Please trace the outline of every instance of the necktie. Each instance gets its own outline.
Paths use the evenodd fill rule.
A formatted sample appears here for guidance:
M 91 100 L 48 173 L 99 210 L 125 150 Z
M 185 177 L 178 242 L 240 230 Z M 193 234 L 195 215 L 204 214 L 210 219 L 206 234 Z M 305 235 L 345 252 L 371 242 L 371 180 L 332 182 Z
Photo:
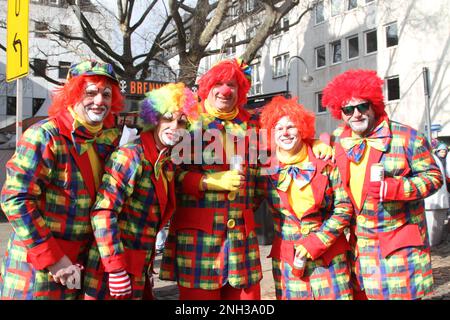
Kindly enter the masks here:
M 341 139 L 340 142 L 346 153 L 348 158 L 355 163 L 359 163 L 361 160 L 367 145 L 378 150 L 383 152 L 387 151 L 390 141 L 391 136 L 390 131 L 388 125 L 386 121 L 382 121 L 374 130 L 369 136 L 365 137 L 346 137 Z
M 316 169 L 313 163 L 309 162 L 305 162 L 297 165 L 287 165 L 278 169 L 279 179 L 278 177 L 277 189 L 286 192 L 290 186 L 291 182 L 294 182 L 296 186 L 300 189 L 309 184 L 314 174 Z

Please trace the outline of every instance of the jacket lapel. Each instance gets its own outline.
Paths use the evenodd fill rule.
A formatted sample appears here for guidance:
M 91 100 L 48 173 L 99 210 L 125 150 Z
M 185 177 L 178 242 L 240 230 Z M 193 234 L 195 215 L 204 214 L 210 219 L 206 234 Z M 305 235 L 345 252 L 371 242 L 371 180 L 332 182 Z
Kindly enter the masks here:
M 155 143 L 153 135 L 153 131 L 146 131 L 142 132 L 140 136 L 142 141 L 144 151 L 144 155 L 146 159 L 150 162 L 155 171 L 155 164 L 157 160 L 159 154 Z M 168 196 L 165 190 L 162 174 L 157 180 L 154 171 L 151 175 L 151 179 L 155 188 L 155 192 L 158 199 L 159 207 L 160 205 L 161 219 L 165 214 L 168 201 Z M 170 193 L 173 188 L 169 187 L 174 182 L 173 178 L 171 182 L 167 181 L 168 185 L 168 190 Z

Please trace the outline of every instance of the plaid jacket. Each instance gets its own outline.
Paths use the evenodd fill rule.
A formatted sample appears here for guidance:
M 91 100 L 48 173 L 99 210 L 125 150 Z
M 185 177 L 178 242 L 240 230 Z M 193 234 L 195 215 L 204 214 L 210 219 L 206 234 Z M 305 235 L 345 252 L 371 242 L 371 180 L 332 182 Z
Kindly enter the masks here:
M 209 290 L 218 289 L 227 283 L 236 288 L 245 288 L 258 283 L 262 277 L 259 249 L 255 229 L 254 212 L 255 200 L 255 184 L 258 171 L 256 166 L 249 163 L 252 154 L 250 146 L 256 147 L 256 143 L 248 137 L 237 142 L 245 152 L 244 174 L 246 178 L 245 186 L 239 190 L 235 200 L 228 200 L 228 192 L 214 191 L 198 192 L 201 176 L 206 173 L 229 170 L 229 164 L 215 164 L 209 165 L 205 162 L 218 156 L 207 152 L 207 141 L 203 142 L 203 149 L 202 165 L 188 165 L 183 167 L 184 172 L 180 176 L 181 181 L 179 185 L 180 191 L 177 195 L 177 208 L 172 220 L 164 252 L 161 268 L 160 279 L 176 280 L 180 286 L 191 288 L 199 288 Z M 238 115 L 233 121 L 238 134 L 245 133 L 247 129 L 257 129 L 258 124 L 257 119 L 250 116 L 245 110 L 241 109 Z M 215 129 L 225 131 L 223 121 L 203 114 L 202 137 L 206 129 Z
M 316 170 L 310 183 L 313 191 L 314 203 L 299 219 L 293 210 L 289 202 L 288 193 L 277 189 L 279 177 L 277 168 L 284 168 L 284 164 L 273 161 L 274 166 L 267 170 L 267 174 L 261 174 L 260 180 L 267 186 L 257 190 L 268 190 L 265 195 L 268 200 L 273 214 L 275 234 L 270 255 L 272 262 L 277 299 L 351 299 L 350 272 L 347 257 L 347 252 L 350 248 L 343 232 L 345 227 L 349 226 L 353 211 L 352 206 L 347 194 L 342 185 L 338 170 L 332 165 L 324 161 L 316 159 L 309 147 L 309 158 Z M 292 274 L 295 247 L 302 244 L 313 257 L 307 260 L 304 276 L 300 279 Z
M 24 132 L 15 153 L 6 165 L 7 177 L 1 194 L 2 208 L 12 225 L 13 230 L 1 269 L 2 279 L 0 286 L 0 298 L 5 299 L 75 299 L 79 290 L 70 290 L 52 280 L 46 268 L 60 260 L 66 254 L 73 263 L 77 262 L 84 265 L 89 244 L 93 237 L 89 216 L 90 208 L 95 198 L 95 187 L 87 151 L 79 155 L 75 141 L 81 141 L 85 135 L 81 126 L 73 130 L 73 119 L 68 111 L 61 116 L 44 120 L 34 125 Z M 107 158 L 117 144 L 119 133 L 117 129 L 108 129 L 98 133 L 98 141 L 94 145 L 101 159 Z
M 96 202 L 92 208 L 91 219 L 95 237 L 96 243 L 90 250 L 84 281 L 85 293 L 88 299 L 102 299 L 109 298 L 108 277 L 108 272 L 122 270 L 127 270 L 132 279 L 133 299 L 143 299 L 147 272 L 152 272 L 155 241 L 158 231 L 166 224 L 173 212 L 175 204 L 174 178 L 168 184 L 168 193 L 165 189 L 161 172 L 157 179 L 155 175 L 155 166 L 159 153 L 155 144 L 152 131 L 146 131 L 134 142 L 121 147 L 113 153 L 105 167 L 105 172 L 98 193 Z M 173 172 L 173 165 L 168 157 L 161 170 Z
M 353 250 L 352 268 L 356 278 L 356 286 L 365 292 L 369 299 L 418 299 L 431 292 L 433 281 L 424 210 L 424 198 L 435 192 L 442 184 L 440 171 L 431 155 L 429 145 L 425 138 L 412 128 L 393 121 L 388 121 L 391 137 L 389 149 L 384 153 L 373 148 L 370 151 L 364 183 L 361 210 L 355 209 L 355 215 L 352 221 L 350 243 Z M 385 177 L 395 178 L 400 185 L 394 200 L 388 188 L 387 201 L 380 203 L 367 195 L 371 164 L 381 162 L 385 171 Z M 344 150 L 339 144 L 340 138 L 351 136 L 351 128 L 341 125 L 333 134 L 336 141 L 336 160 L 343 181 L 353 202 L 353 197 L 349 188 L 349 161 Z

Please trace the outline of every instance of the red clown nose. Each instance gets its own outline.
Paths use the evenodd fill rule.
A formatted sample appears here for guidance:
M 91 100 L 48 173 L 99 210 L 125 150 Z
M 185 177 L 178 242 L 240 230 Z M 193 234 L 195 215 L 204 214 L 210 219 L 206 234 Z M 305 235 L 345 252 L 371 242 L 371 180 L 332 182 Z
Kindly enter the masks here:
M 222 85 L 218 88 L 218 91 L 222 96 L 227 97 L 232 94 L 231 89 L 228 85 L 224 84 Z

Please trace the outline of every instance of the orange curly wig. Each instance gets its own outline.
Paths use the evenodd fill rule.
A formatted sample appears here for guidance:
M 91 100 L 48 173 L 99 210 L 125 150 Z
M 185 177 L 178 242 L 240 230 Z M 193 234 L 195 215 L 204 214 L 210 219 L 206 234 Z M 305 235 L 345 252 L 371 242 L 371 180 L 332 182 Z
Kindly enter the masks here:
M 124 104 L 124 98 L 121 93 L 117 82 L 103 76 L 93 75 L 82 75 L 69 79 L 64 86 L 58 87 L 53 91 L 52 102 L 49 108 L 49 115 L 57 117 L 59 113 L 66 111 L 69 106 L 73 106 L 81 100 L 83 96 L 86 83 L 90 81 L 99 85 L 103 86 L 107 84 L 112 86 L 112 96 L 111 111 L 107 116 L 103 122 L 105 127 L 112 127 L 115 123 L 115 114 L 119 113 L 122 109 Z
M 297 97 L 295 97 L 288 99 L 282 96 L 276 96 L 263 108 L 260 117 L 261 128 L 268 130 L 268 136 L 270 140 L 272 130 L 276 124 L 282 117 L 287 116 L 295 125 L 299 131 L 299 134 L 302 140 L 308 144 L 312 144 L 315 133 L 315 117 L 314 113 L 305 109 L 303 105 L 297 103 Z
M 236 59 L 226 60 L 220 62 L 214 66 L 199 79 L 198 82 L 199 87 L 198 91 L 198 95 L 202 101 L 206 100 L 212 87 L 219 82 L 224 82 L 236 79 L 238 86 L 238 91 L 237 106 L 242 107 L 247 101 L 247 94 L 249 90 L 251 85 L 249 81 L 246 77 L 241 67 L 238 63 Z
M 342 118 L 341 108 L 353 98 L 359 98 L 371 102 L 373 111 L 378 118 L 382 116 L 386 115 L 382 85 L 384 81 L 378 77 L 376 71 L 372 70 L 360 70 L 349 70 L 335 77 L 323 90 L 322 105 L 328 108 L 332 116 L 338 120 Z

